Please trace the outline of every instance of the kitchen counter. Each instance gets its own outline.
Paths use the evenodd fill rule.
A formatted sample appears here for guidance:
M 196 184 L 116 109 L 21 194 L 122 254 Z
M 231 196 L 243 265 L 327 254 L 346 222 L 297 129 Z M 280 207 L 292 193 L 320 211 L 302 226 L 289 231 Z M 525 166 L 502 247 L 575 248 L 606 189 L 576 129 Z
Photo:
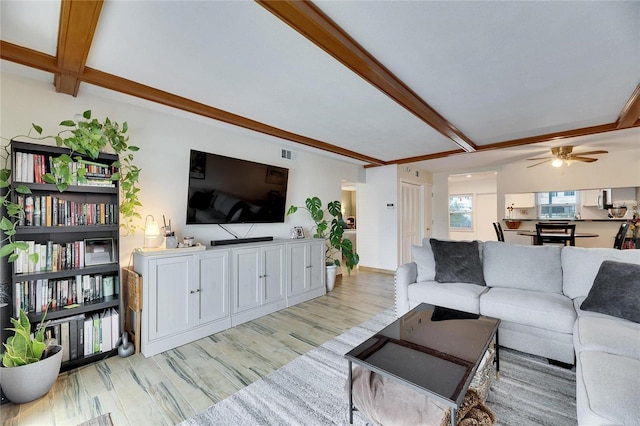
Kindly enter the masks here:
M 576 224 L 576 232 L 597 234 L 600 236 L 593 238 L 581 238 L 576 241 L 576 245 L 582 247 L 594 247 L 609 248 L 613 247 L 615 236 L 619 229 L 621 224 L 629 220 L 622 218 L 620 219 L 592 219 L 570 220 L 567 222 Z M 532 241 L 528 236 L 517 235 L 518 232 L 524 232 L 528 231 L 535 232 L 537 222 L 546 222 L 563 221 L 560 219 L 551 220 L 545 219 L 511 219 L 522 221 L 518 229 L 508 229 L 503 222 L 503 232 L 505 236 L 505 241 L 512 243 L 530 245 Z

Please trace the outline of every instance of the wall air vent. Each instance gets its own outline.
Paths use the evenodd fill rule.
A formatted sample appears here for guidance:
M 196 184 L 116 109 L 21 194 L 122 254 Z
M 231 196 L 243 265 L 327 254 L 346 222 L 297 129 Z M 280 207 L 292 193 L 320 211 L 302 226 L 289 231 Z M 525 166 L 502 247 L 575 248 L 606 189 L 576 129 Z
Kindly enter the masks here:
M 297 153 L 293 151 L 286 149 L 282 148 L 284 149 L 281 149 L 281 158 L 289 160 L 295 160 L 297 156 Z

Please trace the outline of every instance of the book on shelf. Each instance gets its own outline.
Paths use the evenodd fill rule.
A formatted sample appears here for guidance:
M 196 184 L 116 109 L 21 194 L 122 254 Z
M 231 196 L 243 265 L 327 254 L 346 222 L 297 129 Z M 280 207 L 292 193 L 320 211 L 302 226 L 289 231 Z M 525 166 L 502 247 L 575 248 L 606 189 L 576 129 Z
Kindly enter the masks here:
M 18 259 L 15 261 L 14 270 L 16 274 L 26 273 L 49 272 L 53 272 L 62 270 L 81 269 L 85 267 L 85 240 L 74 241 L 58 244 L 50 240 L 44 243 L 37 243 L 34 241 L 22 241 L 28 244 L 28 249 L 19 253 Z M 31 258 L 36 258 L 34 263 Z
M 64 321 L 66 322 L 61 323 L 60 336 L 60 343 L 63 348 L 62 361 L 63 362 L 69 361 L 70 357 L 70 343 L 69 334 L 70 332 L 69 321 Z
M 111 308 L 89 314 L 79 314 L 50 321 L 44 325 L 45 329 L 45 339 L 52 339 L 63 348 L 63 362 L 74 360 L 82 357 L 110 351 L 115 348 L 119 335 L 119 312 L 117 308 Z
M 21 281 L 14 284 L 14 316 L 18 316 L 20 309 L 30 313 L 43 313 L 49 303 L 52 310 L 75 304 L 81 305 L 103 299 L 105 297 L 105 278 L 108 283 L 106 287 L 117 287 L 119 280 L 114 276 L 103 277 L 102 273 L 92 275 L 78 275 L 71 277 L 56 279 L 42 279 Z M 109 296 L 117 294 L 113 291 Z
M 16 202 L 24 209 L 25 215 L 18 224 L 22 226 L 71 226 L 94 225 L 104 225 L 117 224 L 117 207 L 115 203 L 83 203 L 67 200 L 63 198 L 50 195 L 43 195 L 41 196 L 32 194 L 27 196 L 19 195 Z
M 53 169 L 53 160 L 56 156 L 41 154 L 37 154 L 17 151 L 13 154 L 15 158 L 14 179 L 17 182 L 30 183 L 45 183 L 43 176 Z M 86 160 L 81 160 L 70 163 L 70 171 L 72 175 L 72 183 L 75 185 L 87 185 L 116 186 L 111 180 L 112 175 L 116 170 L 112 165 Z M 87 182 L 83 182 L 86 178 Z

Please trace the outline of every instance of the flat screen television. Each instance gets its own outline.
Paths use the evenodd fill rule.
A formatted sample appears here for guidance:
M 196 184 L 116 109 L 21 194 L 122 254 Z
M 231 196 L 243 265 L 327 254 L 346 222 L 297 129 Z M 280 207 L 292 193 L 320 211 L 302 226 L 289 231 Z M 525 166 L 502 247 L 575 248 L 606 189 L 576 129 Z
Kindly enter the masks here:
M 270 223 L 282 223 L 285 218 L 285 208 L 289 169 L 200 151 L 191 150 L 190 157 L 187 214 L 186 224 Z

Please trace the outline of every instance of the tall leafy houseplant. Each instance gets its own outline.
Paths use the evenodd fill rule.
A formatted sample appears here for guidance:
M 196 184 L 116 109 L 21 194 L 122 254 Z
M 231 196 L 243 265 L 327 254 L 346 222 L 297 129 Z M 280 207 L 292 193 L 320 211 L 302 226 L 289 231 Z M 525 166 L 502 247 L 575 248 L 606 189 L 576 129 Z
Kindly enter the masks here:
M 304 207 L 292 206 L 287 210 L 287 215 L 295 214 L 300 209 L 307 210 L 315 223 L 315 229 L 314 238 L 322 238 L 326 240 L 325 258 L 327 266 L 333 264 L 341 267 L 340 252 L 345 260 L 345 265 L 349 274 L 359 261 L 359 256 L 354 250 L 352 242 L 348 239 L 343 238 L 344 230 L 346 225 L 342 218 L 341 207 L 341 201 L 333 201 L 328 203 L 326 210 L 323 206 L 322 201 L 317 197 L 306 198 Z
M 50 172 L 42 176 L 46 183 L 55 184 L 61 193 L 76 181 L 81 183 L 86 181 L 84 169 L 80 168 L 74 173 L 72 163 L 82 160 L 82 156 L 87 156 L 93 160 L 97 159 L 101 151 L 106 149 L 111 150 L 120 158 L 111 165 L 117 170 L 111 176 L 111 180 L 118 181 L 121 193 L 119 209 L 121 227 L 126 235 L 135 232 L 135 219 L 142 219 L 136 208 L 141 206 L 138 197 L 138 181 L 140 170 L 134 163 L 134 152 L 139 151 L 138 147 L 128 144 L 128 126 L 125 121 L 122 126 L 108 118 L 101 122 L 91 116 L 91 111 L 87 110 L 77 120 L 66 120 L 59 123 L 64 129 L 54 135 L 42 135 L 43 128 L 33 123 L 32 128 L 27 135 L 19 135 L 14 138 L 28 138 L 34 140 L 54 140 L 57 146 L 69 148 L 69 152 L 54 158 Z M 25 185 L 10 186 L 11 181 L 10 156 L 10 147 L 7 143 L 2 145 L 2 164 L 0 170 L 0 207 L 2 207 L 2 217 L 0 221 L 0 229 L 4 234 L 0 251 L 0 258 L 8 256 L 10 262 L 16 260 L 20 250 L 27 250 L 26 243 L 13 241 L 18 221 L 25 213 L 21 206 L 11 201 L 12 191 L 21 194 L 31 194 L 29 188 Z M 35 130 L 38 136 L 31 136 Z

